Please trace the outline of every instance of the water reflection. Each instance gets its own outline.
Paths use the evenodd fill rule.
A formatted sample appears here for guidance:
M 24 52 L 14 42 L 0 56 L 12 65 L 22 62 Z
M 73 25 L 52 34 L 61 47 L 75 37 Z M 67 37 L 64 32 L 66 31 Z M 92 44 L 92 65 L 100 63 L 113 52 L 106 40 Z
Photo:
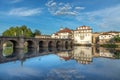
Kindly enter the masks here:
M 95 58 L 100 57 L 107 58 L 116 59 L 120 59 L 120 50 L 119 48 L 113 49 L 106 48 L 100 47 L 95 47 L 79 46 L 74 46 L 73 48 L 69 47 L 65 48 L 67 47 L 63 48 L 64 47 L 53 48 L 40 48 L 38 52 L 36 49 L 32 48 L 30 49 L 25 53 L 24 49 L 15 49 L 11 55 L 8 53 L 9 55 L 8 56 L 2 55 L 0 55 L 0 63 L 6 62 L 10 61 L 17 60 L 25 61 L 25 59 L 38 56 L 50 54 L 55 54 L 59 56 L 61 60 L 66 60 L 64 61 L 70 60 L 74 60 L 79 63 L 82 64 L 90 64 L 93 60 L 94 56 Z
M 29 52 L 24 53 L 24 49 L 18 49 L 14 50 L 14 56 L 11 56 L 7 57 L 0 54 L 0 80 L 14 80 L 18 79 L 25 80 L 65 80 L 107 80 L 120 80 L 119 73 L 120 75 L 120 59 L 120 50 L 119 48 L 113 49 L 104 48 L 100 47 L 90 47 L 80 46 L 76 46 L 72 48 L 70 48 L 68 47 L 67 49 L 63 47 L 55 48 L 40 48 L 39 51 L 33 48 L 29 50 L 27 51 Z
M 112 49 L 114 48 L 110 48 L 96 47 L 92 47 L 80 46 L 76 46 L 72 49 L 74 50 L 62 52 L 57 53 L 57 54 L 60 58 L 66 60 L 64 61 L 68 60 L 72 60 L 70 59 L 76 60 L 76 62 L 83 64 L 90 64 L 93 60 L 93 58 L 98 58 L 102 57 L 103 58 L 116 59 L 120 59 L 120 48 Z
M 78 47 L 74 47 L 73 56 L 72 54 L 73 59 L 75 59 L 78 63 L 87 64 L 88 64 L 92 62 L 92 47 L 89 47 L 82 46 Z
M 3 47 L 3 56 L 8 56 L 12 54 L 13 52 L 13 48 L 11 47 Z

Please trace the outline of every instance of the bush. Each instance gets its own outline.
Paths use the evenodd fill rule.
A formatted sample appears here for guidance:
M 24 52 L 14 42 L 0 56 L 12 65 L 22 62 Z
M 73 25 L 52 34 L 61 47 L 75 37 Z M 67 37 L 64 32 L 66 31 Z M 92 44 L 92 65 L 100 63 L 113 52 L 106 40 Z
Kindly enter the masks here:
M 115 44 L 104 44 L 99 46 L 110 48 L 115 48 L 119 46 Z

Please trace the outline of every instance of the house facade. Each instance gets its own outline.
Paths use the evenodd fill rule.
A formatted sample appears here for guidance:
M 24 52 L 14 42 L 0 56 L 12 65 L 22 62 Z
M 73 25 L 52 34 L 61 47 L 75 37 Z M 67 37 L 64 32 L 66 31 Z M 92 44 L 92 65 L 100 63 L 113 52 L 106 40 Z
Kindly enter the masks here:
M 105 32 L 94 32 L 93 34 L 92 30 L 93 29 L 88 26 L 83 25 L 83 26 L 78 27 L 74 30 L 72 30 L 68 28 L 59 28 L 61 29 L 57 32 L 51 35 L 51 38 L 64 39 L 73 39 L 73 44 L 76 45 L 91 45 L 104 44 L 113 42 L 113 38 L 118 35 L 120 38 L 120 32 L 113 31 Z
M 72 30 L 71 30 L 68 28 L 59 28 L 61 29 L 57 32 L 51 35 L 52 38 L 63 39 L 71 39 L 72 37 Z
M 111 31 L 109 32 L 104 32 L 99 35 L 99 44 L 103 44 L 110 43 L 114 41 L 113 38 L 118 35 L 119 37 L 120 35 L 120 33 L 119 32 Z
M 77 28 L 75 28 L 77 29 L 73 31 L 73 34 L 74 44 L 83 45 L 88 44 L 92 44 L 92 29 L 88 26 L 81 26 Z

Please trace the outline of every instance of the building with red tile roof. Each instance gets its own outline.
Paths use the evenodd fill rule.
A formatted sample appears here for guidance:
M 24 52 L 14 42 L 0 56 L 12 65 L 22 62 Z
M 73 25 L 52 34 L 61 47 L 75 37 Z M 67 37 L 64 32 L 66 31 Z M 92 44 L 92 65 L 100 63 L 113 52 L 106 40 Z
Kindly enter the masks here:
M 59 31 L 51 35 L 53 36 L 50 37 L 54 38 L 67 39 L 72 38 L 72 30 L 71 30 L 68 28 L 61 28 Z

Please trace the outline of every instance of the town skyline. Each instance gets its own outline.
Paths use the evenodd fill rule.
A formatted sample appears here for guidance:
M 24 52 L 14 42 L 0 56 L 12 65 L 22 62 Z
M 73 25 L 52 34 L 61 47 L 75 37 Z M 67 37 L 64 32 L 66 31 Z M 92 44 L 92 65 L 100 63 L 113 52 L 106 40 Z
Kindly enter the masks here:
M 88 26 L 90 26 L 93 30 L 93 32 L 99 32 L 116 31 L 120 31 L 119 29 L 120 27 L 120 15 L 119 17 L 120 11 L 120 1 L 118 0 L 105 0 L 107 1 L 101 0 L 93 0 L 92 2 L 88 0 L 84 1 L 85 0 L 75 0 L 77 1 L 71 0 L 39 0 L 35 1 L 23 0 L 1 0 L 0 3 L 0 16 L 1 14 L 0 20 L 0 24 L 1 28 L 0 33 L 1 33 L 13 26 L 15 27 L 16 26 L 26 25 L 28 27 L 32 30 L 38 29 L 40 30 L 42 34 L 51 34 L 59 30 L 61 26 L 62 28 L 66 27 L 74 30 L 78 27 L 83 25 Z

